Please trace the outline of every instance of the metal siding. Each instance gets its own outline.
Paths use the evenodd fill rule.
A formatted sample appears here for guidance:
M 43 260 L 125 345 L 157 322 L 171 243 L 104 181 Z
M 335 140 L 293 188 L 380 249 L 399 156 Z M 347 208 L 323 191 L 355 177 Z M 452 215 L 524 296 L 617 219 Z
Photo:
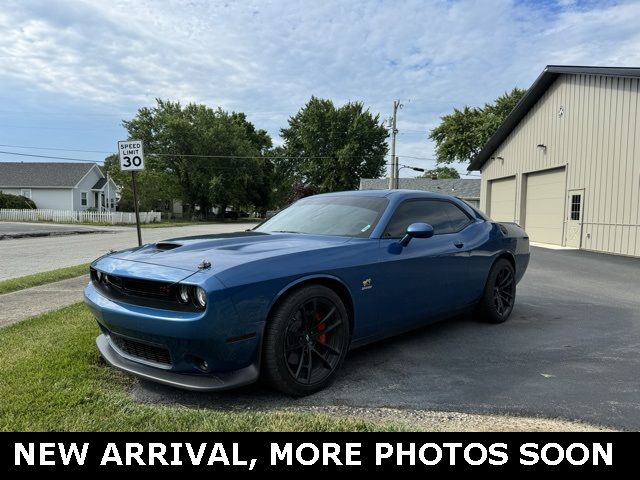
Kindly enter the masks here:
M 526 195 L 526 175 L 532 172 L 566 165 L 566 190 L 584 188 L 584 221 L 582 245 L 585 249 L 619 254 L 640 256 L 640 161 L 635 157 L 640 151 L 635 139 L 640 133 L 640 124 L 637 120 L 640 87 L 638 78 L 621 78 L 592 75 L 565 75 L 559 76 L 493 154 L 482 169 L 481 208 L 488 211 L 489 180 L 515 175 L 517 184 L 514 209 L 516 222 L 523 221 Z M 563 200 L 558 207 L 563 216 L 566 209 L 566 192 L 563 192 Z M 535 147 L 539 143 L 547 145 L 546 153 Z M 558 113 L 561 104 L 564 108 L 564 115 L 559 118 Z M 504 157 L 504 162 L 494 160 L 497 156 Z

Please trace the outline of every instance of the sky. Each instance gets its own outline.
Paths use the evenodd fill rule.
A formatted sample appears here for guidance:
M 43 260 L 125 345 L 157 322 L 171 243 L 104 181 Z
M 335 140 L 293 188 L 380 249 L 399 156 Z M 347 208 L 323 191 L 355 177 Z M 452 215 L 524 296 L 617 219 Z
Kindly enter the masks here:
M 231 1 L 69 0 L 1 0 L 0 17 L 0 151 L 101 161 L 116 148 L 116 141 L 127 138 L 121 120 L 132 118 L 139 107 L 154 105 L 156 97 L 244 112 L 257 127 L 266 129 L 279 145 L 279 130 L 313 95 L 333 100 L 337 105 L 357 100 L 385 120 L 390 116 L 394 98 L 404 104 L 398 115 L 397 151 L 401 164 L 433 169 L 434 146 L 427 134 L 454 107 L 480 106 L 516 86 L 527 88 L 548 64 L 640 67 L 640 0 L 623 1 L 515 0 L 436 1 L 416 0 Z M 0 152 L 1 161 L 39 160 Z M 401 176 L 417 175 L 406 168 Z

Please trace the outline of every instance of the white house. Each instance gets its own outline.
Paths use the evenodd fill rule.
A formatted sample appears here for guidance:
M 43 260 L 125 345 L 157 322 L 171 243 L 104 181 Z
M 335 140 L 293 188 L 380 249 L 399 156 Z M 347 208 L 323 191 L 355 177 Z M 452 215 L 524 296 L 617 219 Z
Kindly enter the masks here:
M 114 211 L 117 201 L 117 187 L 112 179 L 107 179 L 102 171 L 96 164 L 90 163 L 16 162 L 0 162 L 0 190 L 4 193 L 24 196 L 33 200 L 39 209 L 47 209 L 80 211 L 90 209 L 95 209 L 101 211 Z

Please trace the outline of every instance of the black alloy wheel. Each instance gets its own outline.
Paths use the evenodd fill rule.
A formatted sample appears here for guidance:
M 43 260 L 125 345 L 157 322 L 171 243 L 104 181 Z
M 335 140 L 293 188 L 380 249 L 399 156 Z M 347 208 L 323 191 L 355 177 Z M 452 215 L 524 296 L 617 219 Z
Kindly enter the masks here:
M 513 305 L 515 298 L 515 281 L 513 273 L 513 269 L 509 266 L 504 266 L 498 271 L 493 289 L 493 300 L 496 311 L 501 317 L 509 313 L 513 309 Z
M 343 303 L 334 291 L 324 286 L 314 285 L 305 287 L 289 296 L 274 313 L 269 320 L 266 328 L 263 361 L 265 375 L 273 387 L 285 393 L 295 396 L 303 396 L 322 389 L 331 382 L 344 359 L 349 345 L 349 318 Z
M 492 267 L 487 280 L 481 301 L 478 306 L 478 310 L 481 316 L 487 321 L 491 323 L 502 323 L 508 319 L 514 307 L 516 295 L 516 286 L 515 271 L 511 262 L 504 258 L 501 258 L 496 261 Z
M 338 365 L 342 354 L 341 348 L 344 342 L 345 329 L 339 328 L 346 319 L 341 318 L 335 305 L 329 299 L 322 297 L 315 297 L 303 303 L 289 320 L 283 346 L 283 355 L 290 374 L 300 383 L 309 384 L 320 382 L 330 375 Z

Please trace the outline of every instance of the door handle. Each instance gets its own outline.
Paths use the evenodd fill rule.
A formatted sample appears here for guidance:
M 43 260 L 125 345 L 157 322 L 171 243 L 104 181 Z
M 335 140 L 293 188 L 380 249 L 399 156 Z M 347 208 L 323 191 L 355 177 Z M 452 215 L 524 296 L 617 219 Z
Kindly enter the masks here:
M 454 241 L 454 243 L 455 247 L 460 248 L 461 248 L 465 245 L 464 244 L 461 240 L 458 240 Z

